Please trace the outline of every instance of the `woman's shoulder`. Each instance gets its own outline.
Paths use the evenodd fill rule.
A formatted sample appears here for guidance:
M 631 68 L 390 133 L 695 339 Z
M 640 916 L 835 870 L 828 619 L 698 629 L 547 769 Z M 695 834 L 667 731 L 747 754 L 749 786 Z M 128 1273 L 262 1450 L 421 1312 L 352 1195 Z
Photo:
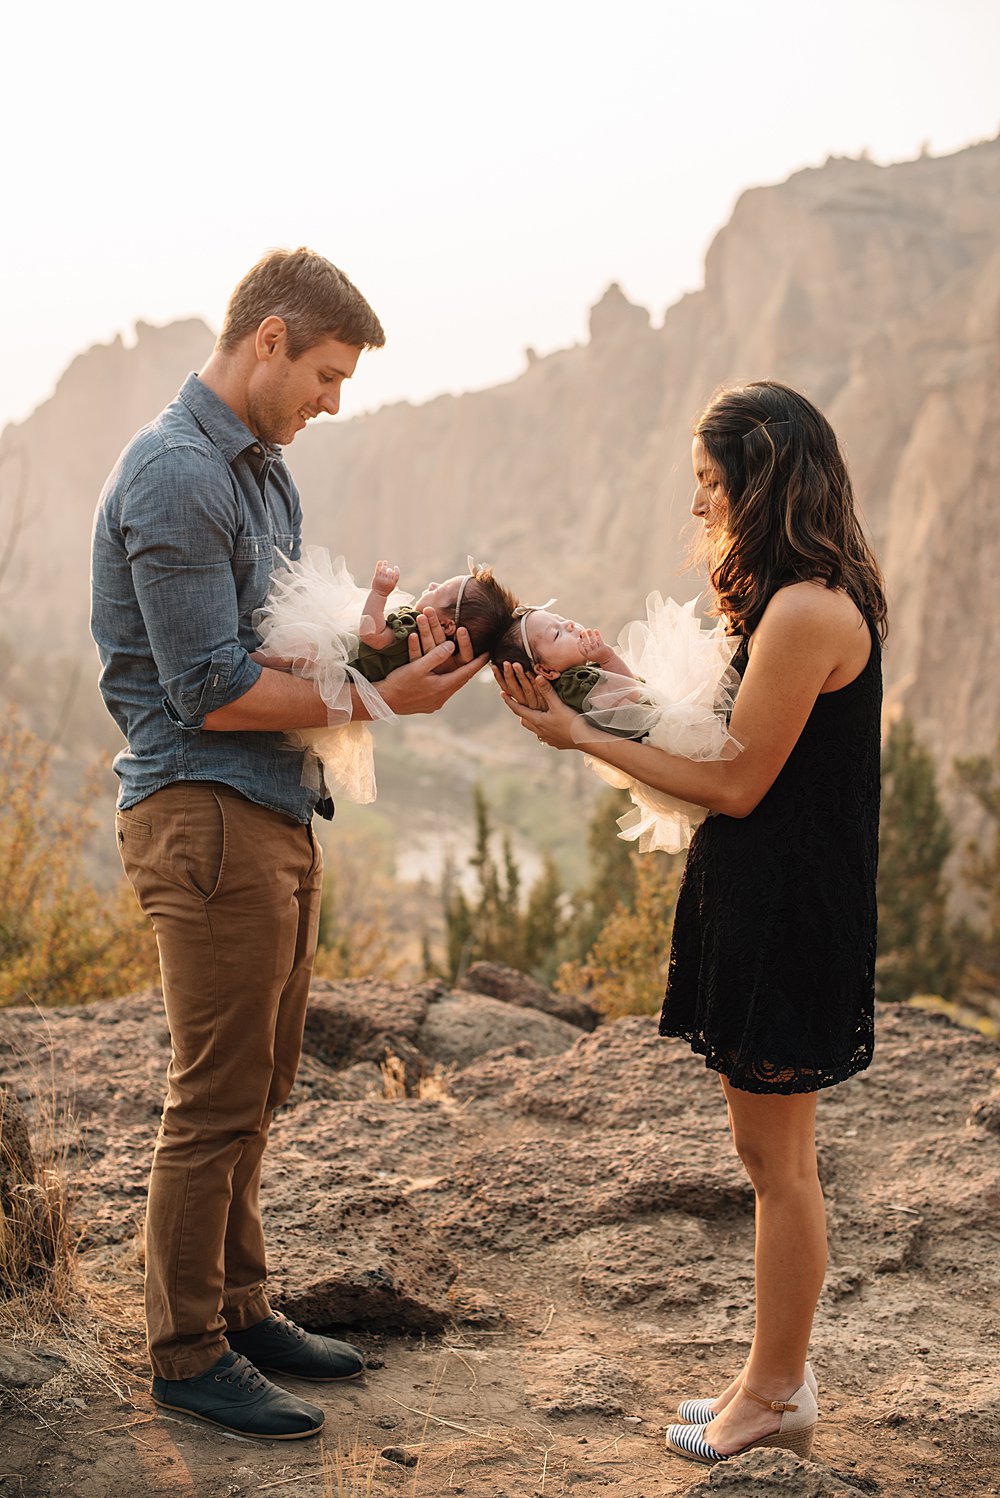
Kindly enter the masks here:
M 771 597 L 762 615 L 758 630 L 767 625 L 771 628 L 815 629 L 847 634 L 852 633 L 864 622 L 862 614 L 849 594 L 842 589 L 832 589 L 819 579 L 794 582 L 779 588 Z
M 852 680 L 863 668 L 872 648 L 872 636 L 864 616 L 852 598 L 843 589 L 831 589 L 822 582 L 809 580 L 790 584 L 777 590 L 769 602 L 747 649 L 760 652 L 774 666 L 781 661 L 783 670 L 796 661 L 811 672 L 818 672 L 822 680 L 819 692 L 834 690 Z

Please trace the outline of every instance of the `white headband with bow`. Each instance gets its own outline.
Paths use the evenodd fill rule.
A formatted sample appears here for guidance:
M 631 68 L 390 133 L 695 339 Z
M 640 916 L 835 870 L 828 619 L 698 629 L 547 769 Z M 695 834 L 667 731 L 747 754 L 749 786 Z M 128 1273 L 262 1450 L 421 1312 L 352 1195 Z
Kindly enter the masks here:
M 513 612 L 513 618 L 520 620 L 520 631 L 523 647 L 532 665 L 536 665 L 536 659 L 528 640 L 527 629 L 527 617 L 532 612 L 548 610 L 558 600 L 554 597 L 540 605 L 518 605 Z

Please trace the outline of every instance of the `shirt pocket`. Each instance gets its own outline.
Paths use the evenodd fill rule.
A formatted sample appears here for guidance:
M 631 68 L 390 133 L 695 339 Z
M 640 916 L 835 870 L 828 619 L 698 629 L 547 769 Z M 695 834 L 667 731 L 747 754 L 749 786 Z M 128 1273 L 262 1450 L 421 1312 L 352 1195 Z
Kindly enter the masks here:
M 275 560 L 274 547 L 271 536 L 266 533 L 240 535 L 235 542 L 232 557 L 232 567 L 241 618 L 249 618 L 256 609 L 263 607 L 267 596 L 269 583 Z

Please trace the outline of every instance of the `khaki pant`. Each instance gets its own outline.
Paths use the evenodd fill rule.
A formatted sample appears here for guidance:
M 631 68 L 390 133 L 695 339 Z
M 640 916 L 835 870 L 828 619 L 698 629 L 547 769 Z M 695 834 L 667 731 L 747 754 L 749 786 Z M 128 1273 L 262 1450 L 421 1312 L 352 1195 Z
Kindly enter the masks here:
M 298 1065 L 320 910 L 322 855 L 309 827 L 250 801 L 224 783 L 186 782 L 172 783 L 116 817 L 117 840 L 126 872 L 156 932 L 171 1045 L 167 1094 L 151 1170 L 146 1225 L 146 1309 L 149 1352 L 154 1373 L 169 1379 L 193 1377 L 212 1365 L 227 1348 L 226 1330 L 250 1327 L 268 1314 L 264 1244 L 258 1197 L 261 1163 L 273 1111 L 288 1097 Z

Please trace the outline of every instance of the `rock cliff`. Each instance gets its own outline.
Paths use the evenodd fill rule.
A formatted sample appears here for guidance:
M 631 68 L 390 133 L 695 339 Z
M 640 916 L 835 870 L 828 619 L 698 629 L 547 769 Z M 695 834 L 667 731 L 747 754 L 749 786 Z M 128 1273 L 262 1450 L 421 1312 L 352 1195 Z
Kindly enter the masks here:
M 420 586 L 428 573 L 461 566 L 468 551 L 493 562 L 526 597 L 558 595 L 562 607 L 614 634 L 654 587 L 688 597 L 699 587 L 694 575 L 680 575 L 690 489 L 688 449 L 690 420 L 719 382 L 770 375 L 803 388 L 827 411 L 842 436 L 891 591 L 894 627 L 886 663 L 890 702 L 905 705 L 940 759 L 991 748 L 1000 725 L 1000 698 L 983 688 L 993 671 L 992 641 L 1000 631 L 1000 531 L 995 522 L 1000 440 L 1000 139 L 952 155 L 884 166 L 840 158 L 743 195 L 707 253 L 704 288 L 669 308 L 658 328 L 613 285 L 592 311 L 589 342 L 542 358 L 531 356 L 521 377 L 500 387 L 413 407 L 405 403 L 303 434 L 288 455 L 305 496 L 309 539 L 345 552 L 361 577 L 379 554 L 400 559 L 405 581 Z M 54 396 L 19 426 L 6 428 L 0 447 L 0 521 L 10 528 L 18 473 L 24 464 L 24 517 L 8 594 L 20 625 L 56 652 L 86 652 L 86 544 L 95 496 L 122 443 L 203 359 L 212 339 L 202 323 L 189 322 L 158 330 L 140 324 L 136 345 L 91 348 L 67 370 Z

